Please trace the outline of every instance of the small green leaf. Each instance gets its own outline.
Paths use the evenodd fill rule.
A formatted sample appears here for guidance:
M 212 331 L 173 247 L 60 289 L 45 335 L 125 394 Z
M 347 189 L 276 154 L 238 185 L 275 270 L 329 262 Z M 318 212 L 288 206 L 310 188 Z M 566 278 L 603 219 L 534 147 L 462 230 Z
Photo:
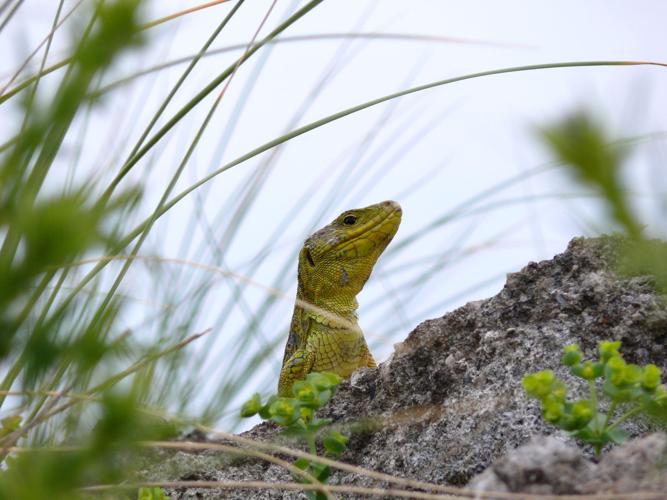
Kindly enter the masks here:
M 281 425 L 288 426 L 295 422 L 300 416 L 300 403 L 297 399 L 280 397 L 271 404 L 268 411 L 271 416 L 271 420 Z
M 295 421 L 294 417 L 289 417 L 285 416 L 275 415 L 269 419 L 279 425 L 287 427 L 292 425 Z
M 138 500 L 169 500 L 169 499 L 163 489 L 158 487 L 153 488 L 140 488 L 138 492 Z
M 543 417 L 548 421 L 552 423 L 557 423 L 565 414 L 565 403 L 559 398 L 554 398 L 549 396 L 542 401 L 542 409 Z
M 571 433 L 571 435 L 582 440 L 583 441 L 589 443 L 596 438 L 596 433 L 591 430 L 590 427 L 584 427 L 584 428 Z
M 323 444 L 326 450 L 333 455 L 339 455 L 345 451 L 349 437 L 345 436 L 340 433 L 336 431 L 331 431 L 325 436 L 323 440 Z
M 306 376 L 306 380 L 315 386 L 317 390 L 321 391 L 334 388 L 339 385 L 342 380 L 341 377 L 334 373 L 330 372 L 312 372 Z
M 646 394 L 642 399 L 642 407 L 647 414 L 657 419 L 667 426 L 667 389 L 661 385 L 656 388 L 650 395 Z
M 587 361 L 583 364 L 572 366 L 570 371 L 573 375 L 577 376 L 586 380 L 593 380 L 603 375 L 604 365 L 601 363 L 594 363 L 590 361 Z
M 310 464 L 309 460 L 305 458 L 298 458 L 294 463 L 294 465 L 298 468 L 302 470 L 306 470 Z
M 294 383 L 292 389 L 293 395 L 300 401 L 302 405 L 312 408 L 320 408 L 318 391 L 314 384 L 308 381 L 303 380 Z
M 600 356 L 600 362 L 605 363 L 615 357 L 620 357 L 619 350 L 621 343 L 620 341 L 603 341 L 599 343 L 598 349 Z
M 641 380 L 642 373 L 640 368 L 636 365 L 628 365 L 621 357 L 614 357 L 609 360 L 605 366 L 604 375 L 610 383 L 620 388 L 639 381 Z
M 568 402 L 563 404 L 563 414 L 557 421 L 552 422 L 560 428 L 571 432 L 579 430 L 586 426 L 587 422 L 582 422 L 575 417 L 573 413 L 573 409 L 574 405 Z
M 304 423 L 302 419 L 298 419 L 288 425 L 289 426 L 282 430 L 282 434 L 286 436 L 295 436 L 303 438 L 308 435 L 312 433 L 308 426 Z
M 603 384 L 602 388 L 604 393 L 614 401 L 621 403 L 625 402 L 629 402 L 634 400 L 641 396 L 641 388 L 629 386 L 621 387 L 607 379 Z
M 613 442 L 617 444 L 621 444 L 628 440 L 630 436 L 628 432 L 620 428 L 614 428 L 605 430 L 604 437 L 607 442 Z
M 580 428 L 588 424 L 593 417 L 594 413 L 594 409 L 591 401 L 587 400 L 581 400 L 574 403 L 571 408 L 571 414 L 573 422 L 576 427 Z
M 260 417 L 265 420 L 267 420 L 271 418 L 271 414 L 269 410 L 271 406 L 278 398 L 279 397 L 275 395 L 271 395 L 273 396 L 270 396 L 267 402 L 262 406 L 258 412 Z
M 314 477 L 322 483 L 326 483 L 331 474 L 331 470 L 329 466 L 318 463 L 312 463 L 312 469 Z
M 595 417 L 589 421 L 588 427 L 597 434 L 602 433 L 605 425 L 606 420 L 606 416 L 601 413 L 597 413 Z
M 333 396 L 334 392 L 333 389 L 323 389 L 319 394 L 318 400 L 318 404 L 320 408 L 326 405 Z
M 625 383 L 630 384 L 637 384 L 641 382 L 643 377 L 644 371 L 642 368 L 635 364 L 628 364 L 624 373 L 624 377 Z
M 20 426 L 22 419 L 22 417 L 18 415 L 4 417 L 0 422 L 0 437 L 5 436 L 17 430 Z
M 303 405 L 300 409 L 301 417 L 304 421 L 308 421 L 313 417 L 314 413 L 314 408 L 308 407 Z
M 522 380 L 522 385 L 529 396 L 543 401 L 547 396 L 551 395 L 554 390 L 563 389 L 564 387 L 561 381 L 556 378 L 554 372 L 551 370 L 545 370 L 524 376 Z
M 314 491 L 311 490 L 304 492 L 309 500 L 328 500 L 326 495 L 323 493 L 319 491 Z
M 241 408 L 241 417 L 245 418 L 253 416 L 259 412 L 262 408 L 261 397 L 259 393 L 255 393 L 252 398 L 244 403 Z
M 566 366 L 573 366 L 578 364 L 581 360 L 583 356 L 582 352 L 577 344 L 572 344 L 564 347 L 564 353 L 561 359 L 561 363 Z
M 657 366 L 653 364 L 649 364 L 643 368 L 642 379 L 641 383 L 644 388 L 650 391 L 654 390 L 660 385 L 661 377 L 661 370 Z
M 332 422 L 332 419 L 330 419 L 326 418 L 326 419 L 315 418 L 308 424 L 308 428 L 312 431 L 316 431 L 328 425 Z

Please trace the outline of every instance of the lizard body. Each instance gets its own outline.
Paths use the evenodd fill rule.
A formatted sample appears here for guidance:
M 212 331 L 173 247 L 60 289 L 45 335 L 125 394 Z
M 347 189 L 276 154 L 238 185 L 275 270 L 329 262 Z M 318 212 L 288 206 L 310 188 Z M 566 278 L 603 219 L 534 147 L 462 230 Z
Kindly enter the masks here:
M 279 396 L 290 396 L 293 383 L 311 372 L 331 371 L 347 379 L 357 368 L 376 366 L 357 321 L 357 295 L 362 289 L 379 257 L 394 236 L 400 224 L 402 212 L 399 204 L 390 200 L 363 208 L 346 211 L 336 218 L 332 223 L 317 231 L 306 240 L 299 254 L 297 295 L 287 343 L 285 349 L 278 387 Z

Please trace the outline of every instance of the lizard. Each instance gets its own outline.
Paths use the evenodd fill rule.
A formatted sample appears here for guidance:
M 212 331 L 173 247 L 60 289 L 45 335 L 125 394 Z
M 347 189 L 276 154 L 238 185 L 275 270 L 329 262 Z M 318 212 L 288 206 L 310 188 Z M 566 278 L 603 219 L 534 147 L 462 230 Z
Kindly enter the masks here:
M 285 348 L 278 386 L 278 396 L 291 396 L 291 388 L 294 382 L 305 378 L 308 373 L 329 371 L 348 379 L 357 368 L 377 366 L 358 323 L 356 296 L 363 288 L 380 256 L 395 235 L 401 222 L 402 210 L 396 201 L 386 201 L 363 208 L 345 211 L 330 223 L 307 238 L 299 253 L 298 264 L 296 301 Z

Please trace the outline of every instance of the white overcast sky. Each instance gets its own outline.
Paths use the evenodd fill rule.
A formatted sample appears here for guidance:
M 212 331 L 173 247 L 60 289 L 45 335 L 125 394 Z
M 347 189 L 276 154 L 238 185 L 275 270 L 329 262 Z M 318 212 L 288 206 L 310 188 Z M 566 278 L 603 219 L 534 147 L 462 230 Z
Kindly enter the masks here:
M 493 76 L 427 90 L 347 117 L 289 142 L 275 161 L 266 182 L 226 254 L 225 264 L 241 274 L 299 198 L 305 197 L 303 209 L 275 240 L 272 256 L 252 279 L 270 286 L 280 266 L 315 224 L 325 224 L 342 210 L 394 198 L 402 204 L 405 216 L 395 244 L 464 202 L 503 181 L 550 162 L 548 153 L 536 138 L 535 126 L 548 124 L 581 106 L 591 110 L 605 122 L 615 138 L 653 134 L 637 146 L 625 173 L 653 234 L 664 234 L 664 190 L 667 119 L 667 67 L 635 66 L 553 69 Z M 326 0 L 281 36 L 365 33 L 431 36 L 433 40 L 359 39 L 330 38 L 279 44 L 257 54 L 234 78 L 198 148 L 180 180 L 178 191 L 216 168 L 285 132 L 295 110 L 306 100 L 338 53 L 339 61 L 324 88 L 296 124 L 300 126 L 343 109 L 415 85 L 496 68 L 565 61 L 632 60 L 667 62 L 667 2 L 659 0 L 540 1 L 358 0 Z M 376 358 L 383 361 L 418 322 L 444 313 L 468 301 L 488 297 L 502 288 L 504 274 L 563 251 L 570 238 L 602 229 L 600 204 L 570 180 L 558 170 L 532 177 L 494 195 L 482 196 L 475 208 L 497 203 L 498 207 L 471 214 L 435 230 L 418 243 L 381 261 L 360 299 L 361 324 L 368 332 Z M 108 176 L 118 165 L 145 124 L 182 71 L 182 65 L 137 80 L 112 94 L 91 118 L 76 175 Z M 149 44 L 135 56 L 125 58 L 103 81 L 108 82 L 151 65 L 195 53 L 231 7 L 231 2 L 186 16 L 149 31 Z M 149 179 L 143 215 L 156 203 L 213 100 L 207 98 L 136 170 L 130 180 Z M 57 1 L 26 0 L 11 27 L 0 34 L 0 77 L 5 78 L 48 32 Z M 166 257 L 185 257 L 216 266 L 211 251 L 196 255 L 179 253 L 194 207 L 190 196 L 155 226 L 149 252 Z M 219 176 L 206 187 L 205 215 L 212 220 L 243 180 L 267 158 L 266 153 Z M 248 42 L 272 3 L 267 0 L 249 0 L 212 47 Z M 169 116 L 238 56 L 238 51 L 203 59 L 168 111 Z M 416 292 L 402 293 L 399 285 L 459 242 L 452 261 Z M 226 359 L 226 343 L 244 317 L 233 318 L 216 336 L 210 355 L 223 369 L 243 361 Z M 265 337 L 284 336 L 292 305 L 286 300 L 261 327 Z M 147 1 L 147 19 L 157 18 L 198 3 L 191 1 Z M 195 327 L 207 328 L 229 290 L 221 285 L 207 302 Z M 259 36 L 265 35 L 303 1 L 278 0 Z M 249 82 L 253 86 L 221 161 L 216 152 Z M 282 358 L 282 344 L 267 369 L 248 384 L 264 390 L 273 384 Z M 150 301 L 156 292 L 143 286 L 145 273 L 139 270 L 127 280 L 126 291 Z M 341 185 L 319 222 L 313 222 L 327 190 L 337 182 Z M 58 60 L 73 28 L 70 22 L 55 41 L 52 61 Z M 267 292 L 252 287 L 246 297 L 251 309 Z M 0 134 L 11 129 L 11 113 L 0 119 Z M 284 292 L 294 294 L 296 262 Z M 143 318 L 149 314 L 136 305 L 132 318 Z M 73 152 L 62 159 L 63 169 L 71 166 Z M 385 297 L 385 308 L 368 306 Z M 418 262 L 402 272 L 401 265 Z M 202 234 L 195 232 L 192 248 Z

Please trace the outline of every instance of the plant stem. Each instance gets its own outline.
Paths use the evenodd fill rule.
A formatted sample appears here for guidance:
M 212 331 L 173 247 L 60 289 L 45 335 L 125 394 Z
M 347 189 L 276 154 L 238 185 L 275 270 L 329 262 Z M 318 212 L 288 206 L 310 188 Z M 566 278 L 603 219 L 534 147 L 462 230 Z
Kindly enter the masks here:
M 629 418 L 641 412 L 642 408 L 642 407 L 638 405 L 629 411 L 624 414 L 620 417 L 606 429 L 609 431 L 615 428 L 623 422 Z
M 591 380 L 588 380 L 589 390 L 591 403 L 593 414 L 593 419 L 597 418 L 598 410 L 598 402 L 595 379 Z
M 306 440 L 308 445 L 309 451 L 310 454 L 316 455 L 317 451 L 315 439 L 315 433 L 311 432 L 309 432 L 306 436 Z
M 603 429 L 607 429 L 607 426 L 611 417 L 613 416 L 618 405 L 618 401 L 612 401 L 612 403 L 606 415 L 606 417 L 603 425 Z

